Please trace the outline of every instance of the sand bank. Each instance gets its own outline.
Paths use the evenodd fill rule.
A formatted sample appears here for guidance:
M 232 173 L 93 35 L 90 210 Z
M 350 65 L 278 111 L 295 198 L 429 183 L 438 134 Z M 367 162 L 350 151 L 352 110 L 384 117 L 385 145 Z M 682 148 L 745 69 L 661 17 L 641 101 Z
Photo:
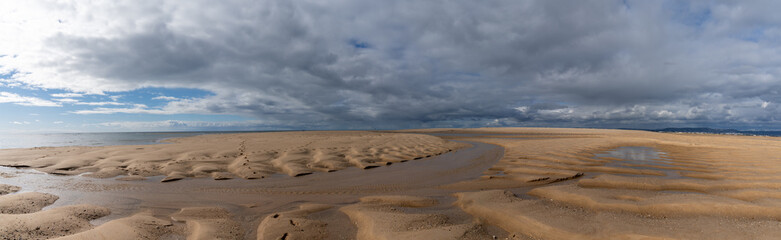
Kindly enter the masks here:
M 781 139 L 772 137 L 658 133 L 638 131 L 588 129 L 486 128 L 462 130 L 409 130 L 416 132 L 441 133 L 446 138 L 457 138 L 496 144 L 505 147 L 505 156 L 479 179 L 450 185 L 456 189 L 472 190 L 487 189 L 511 189 L 511 193 L 504 190 L 459 193 L 457 205 L 477 218 L 500 227 L 517 236 L 547 239 L 772 239 L 781 229 L 778 222 L 781 218 L 781 158 Z M 574 173 L 581 173 L 580 177 L 570 177 Z
M 21 168 L 32 168 L 52 174 L 65 175 L 75 175 L 87 173 L 86 176 L 105 178 L 120 176 L 144 177 L 162 175 L 168 176 L 162 181 L 173 181 L 188 177 L 209 177 L 220 180 L 235 178 L 255 179 L 268 177 L 277 173 L 293 176 L 299 176 L 319 172 L 335 171 L 351 167 L 366 169 L 409 160 L 414 160 L 437 155 L 463 147 L 463 145 L 427 135 L 360 132 L 283 132 L 207 135 L 167 140 L 167 144 L 126 146 L 84 147 L 67 147 L 0 150 L 0 165 Z
M 23 238 L 105 239 L 120 236 L 130 239 L 437 239 L 506 239 L 773 239 L 781 235 L 781 158 L 781 142 L 779 138 L 658 133 L 635 131 L 589 129 L 489 128 L 481 129 L 402 130 L 436 135 L 354 132 L 318 132 L 204 136 L 174 140 L 168 145 L 125 146 L 90 148 L 54 148 L 0 151 L 0 162 L 12 166 L 24 166 L 66 176 L 38 174 L 28 170 L 0 169 L 6 178 L 0 179 L 0 221 L 0 233 Z M 113 180 L 71 175 L 82 173 L 94 177 L 122 176 Z M 261 175 L 247 174 L 249 170 L 265 169 Z M 470 146 L 442 139 L 471 141 Z M 267 177 L 277 173 L 300 177 Z M 53 222 L 66 220 L 71 224 L 62 226 Z M 422 161 L 406 161 L 431 155 Z M 244 180 L 259 175 L 266 179 Z M 299 176 L 310 171 L 323 173 Z
M 42 148 L 5 150 L 5 166 L 2 173 L 15 176 L 2 182 L 19 185 L 0 184 L 0 219 L 12 227 L 0 229 L 0 235 L 11 238 L 40 239 L 59 237 L 66 239 L 277 239 L 284 236 L 288 239 L 354 239 L 357 230 L 338 206 L 372 193 L 429 191 L 437 186 L 476 177 L 502 155 L 498 147 L 483 144 L 465 151 L 463 156 L 454 157 L 452 152 L 470 145 L 443 140 L 437 137 L 415 134 L 352 132 L 301 132 L 297 133 L 275 133 L 203 136 L 170 140 L 171 144 L 134 146 Z M 237 178 L 231 167 L 235 160 L 227 161 L 222 156 L 231 155 L 242 160 L 253 159 L 250 164 L 267 164 L 275 167 L 297 162 L 309 167 L 324 164 L 333 167 L 325 170 L 308 169 L 324 173 L 293 178 L 280 175 L 285 172 L 284 167 L 272 168 L 267 173 L 279 176 L 256 180 L 232 179 L 217 181 L 205 178 L 219 173 Z M 147 174 L 134 174 L 132 165 L 151 169 Z M 56 224 L 66 218 L 75 224 Z M 226 149 L 236 147 L 236 153 L 225 153 Z M 118 164 L 129 166 L 118 169 L 109 167 Z M 277 157 L 259 158 L 275 152 Z M 324 202 L 330 204 L 308 204 L 303 202 Z M 118 178 L 93 178 L 111 176 L 118 173 Z M 78 210 L 94 213 L 77 215 Z M 176 159 L 184 156 L 192 157 L 187 160 Z M 182 181 L 167 181 L 179 177 Z M 53 219 L 48 222 L 34 219 Z M 40 232 L 38 226 L 48 231 Z

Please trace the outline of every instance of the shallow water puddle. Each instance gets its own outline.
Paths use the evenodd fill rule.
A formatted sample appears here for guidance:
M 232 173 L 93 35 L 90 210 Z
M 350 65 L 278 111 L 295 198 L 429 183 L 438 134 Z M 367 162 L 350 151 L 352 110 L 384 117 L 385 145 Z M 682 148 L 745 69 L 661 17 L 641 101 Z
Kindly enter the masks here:
M 665 153 L 650 147 L 632 146 L 625 146 L 603 153 L 595 154 L 595 158 L 613 158 L 622 159 L 619 161 L 611 161 L 604 166 L 613 167 L 654 170 L 662 172 L 666 174 L 665 178 L 684 178 L 680 175 L 679 170 L 669 169 L 672 168 L 676 168 L 677 166 L 672 165 L 670 160 Z

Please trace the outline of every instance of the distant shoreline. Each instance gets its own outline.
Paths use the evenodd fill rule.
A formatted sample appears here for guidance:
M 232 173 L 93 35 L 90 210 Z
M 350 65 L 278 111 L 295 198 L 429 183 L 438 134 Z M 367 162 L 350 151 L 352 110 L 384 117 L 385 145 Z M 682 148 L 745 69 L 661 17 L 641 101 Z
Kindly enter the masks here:
M 264 132 L 286 132 L 313 131 L 311 130 L 268 130 L 264 131 L 165 131 L 143 132 L 84 132 L 62 133 L 22 133 L 0 134 L 0 149 L 44 147 L 87 146 L 89 147 L 125 145 L 143 145 L 162 144 L 165 140 L 184 137 L 188 137 L 201 135 L 218 134 L 253 133 Z M 753 136 L 758 136 L 781 137 L 781 131 L 744 131 L 732 129 L 692 128 L 666 128 L 662 129 L 615 129 L 618 130 L 635 130 L 665 133 L 709 134 L 720 135 Z M 412 129 L 405 131 L 415 131 Z
M 663 129 L 633 129 L 636 130 L 641 130 L 654 132 L 667 133 L 679 133 L 702 134 L 730 135 L 745 136 L 762 136 L 777 137 L 781 137 L 781 131 L 746 131 L 731 129 L 724 129 L 702 128 L 665 128 Z

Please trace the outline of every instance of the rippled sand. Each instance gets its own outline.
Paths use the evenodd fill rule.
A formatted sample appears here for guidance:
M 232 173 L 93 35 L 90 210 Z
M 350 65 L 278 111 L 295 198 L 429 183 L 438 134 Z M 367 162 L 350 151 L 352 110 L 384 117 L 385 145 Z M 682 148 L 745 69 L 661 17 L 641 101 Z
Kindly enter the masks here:
M 0 162 L 9 166 L 27 166 L 49 173 L 85 176 L 51 176 L 26 170 L 0 169 L 0 235 L 10 238 L 46 238 L 58 236 L 73 239 L 420 239 L 776 239 L 781 233 L 781 143 L 778 138 L 766 137 L 678 134 L 620 130 L 521 128 L 399 130 L 431 135 L 357 132 L 285 133 L 293 135 L 215 135 L 174 140 L 168 145 L 106 147 L 102 148 L 55 148 L 0 151 Z M 240 168 L 248 158 L 251 170 L 264 169 L 258 176 Z M 447 140 L 472 141 L 471 146 Z M 124 176 L 108 180 L 92 177 Z M 275 176 L 276 172 L 299 177 Z M 175 182 L 159 180 L 183 179 Z
M 238 177 L 247 179 L 264 178 L 276 173 L 298 176 L 319 172 L 335 171 L 350 167 L 369 168 L 438 155 L 461 147 L 459 144 L 424 135 L 359 132 L 281 132 L 207 135 L 167 140 L 169 144 L 124 146 L 84 147 L 66 147 L 0 150 L 0 166 L 24 168 L 32 168 L 52 174 L 67 175 L 75 175 L 85 173 L 89 176 L 103 178 L 119 176 L 140 177 L 167 175 L 166 181 L 177 180 L 187 177 L 211 177 L 220 180 Z
M 565 239 L 776 239 L 781 234 L 781 188 L 781 138 L 766 137 L 658 133 L 638 131 L 583 129 L 539 129 L 509 128 L 505 129 L 485 129 L 453 130 L 460 133 L 473 133 L 483 135 L 472 140 L 502 145 L 506 150 L 504 157 L 479 180 L 457 184 L 453 187 L 495 190 L 458 193 L 458 206 L 478 219 L 497 225 L 520 238 Z M 626 147 L 648 149 L 656 153 L 655 159 L 643 159 L 647 154 L 615 151 Z

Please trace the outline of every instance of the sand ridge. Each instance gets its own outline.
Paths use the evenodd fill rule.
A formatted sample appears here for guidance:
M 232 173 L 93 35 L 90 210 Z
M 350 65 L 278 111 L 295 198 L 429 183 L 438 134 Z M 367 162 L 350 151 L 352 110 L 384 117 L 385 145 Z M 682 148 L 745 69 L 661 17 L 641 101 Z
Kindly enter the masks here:
M 147 213 L 139 213 L 132 216 L 110 221 L 88 230 L 74 234 L 61 237 L 54 239 L 63 240 L 79 240 L 84 239 L 107 240 L 123 240 L 146 239 L 159 239 L 172 234 L 175 230 L 170 221 L 152 216 Z
M 482 226 L 471 221 L 466 222 L 454 220 L 441 212 L 428 212 L 419 210 L 439 204 L 435 199 L 410 196 L 371 196 L 362 198 L 359 203 L 343 207 L 339 209 L 346 214 L 354 221 L 358 228 L 357 239 L 375 240 L 408 239 L 487 239 L 492 238 L 482 228 Z
M 327 210 L 334 206 L 323 204 L 301 204 L 298 209 L 284 212 L 269 214 L 259 225 L 257 231 L 257 239 L 310 239 L 314 240 L 321 239 L 329 239 L 331 234 L 327 228 L 328 223 L 325 221 L 310 218 L 310 215 Z
M 55 202 L 59 198 L 56 196 L 51 194 L 35 192 L 26 192 L 24 193 L 20 193 L 2 196 L 0 196 L 0 214 L 25 214 L 39 211 L 45 207 Z
M 462 137 L 445 137 L 452 139 L 466 139 L 505 146 L 505 156 L 479 179 L 450 185 L 454 189 L 470 190 L 515 188 L 518 196 L 504 190 L 458 193 L 458 206 L 476 217 L 497 225 L 518 236 L 546 239 L 584 238 L 601 239 L 671 238 L 676 239 L 772 239 L 781 229 L 777 223 L 781 206 L 780 166 L 781 144 L 778 138 L 769 137 L 658 133 L 639 131 L 590 129 L 504 128 L 454 129 L 410 130 L 404 132 L 448 133 L 459 133 Z M 641 147 L 661 152 L 654 160 L 627 160 L 607 153 L 623 147 Z M 625 224 L 631 222 L 648 222 L 642 229 Z M 548 209 L 549 214 L 534 214 L 540 209 Z
M 522 199 L 505 190 L 491 190 L 485 191 L 459 193 L 457 204 L 461 209 L 488 224 L 495 224 L 511 233 L 510 236 L 521 239 L 774 239 L 780 231 L 777 220 L 743 220 L 731 218 L 705 217 L 656 217 L 612 210 L 595 211 L 589 208 L 582 208 L 546 199 Z
M 86 230 L 92 227 L 89 221 L 105 216 L 109 214 L 109 210 L 105 208 L 88 205 L 74 205 L 55 208 L 47 210 L 41 211 L 42 208 L 51 204 L 58 198 L 50 194 L 31 192 L 25 193 L 18 193 L 0 196 L 0 232 L 4 239 L 45 239 L 54 237 L 63 236 L 73 233 Z
M 298 176 L 319 172 L 335 171 L 350 167 L 369 168 L 438 155 L 464 147 L 464 145 L 430 136 L 417 134 L 383 133 L 354 131 L 350 132 L 314 132 L 279 132 L 209 135 L 167 140 L 168 144 L 128 146 L 35 148 L 29 149 L 12 149 L 0 150 L 0 166 L 21 168 L 32 168 L 52 174 L 65 175 L 75 175 L 85 173 L 89 176 L 103 178 L 119 176 L 147 176 L 166 175 L 164 182 L 179 180 L 188 177 L 209 177 L 220 180 L 238 177 L 248 179 L 264 178 L 280 172 L 290 176 Z
M 225 209 L 217 207 L 190 207 L 181 209 L 179 212 L 170 215 L 172 220 L 177 221 L 186 222 L 187 225 L 188 239 L 239 239 L 243 234 L 238 223 L 232 219 L 231 214 Z
M 154 239 L 172 232 L 167 227 L 173 226 L 169 222 L 141 213 L 128 217 L 110 221 L 97 227 L 93 226 L 89 221 L 110 215 L 110 210 L 106 208 L 87 204 L 71 205 L 42 210 L 45 207 L 51 205 L 58 200 L 57 196 L 45 193 L 33 192 L 14 193 L 10 194 L 6 193 L 0 194 L 0 239 Z M 12 188 L 18 190 L 18 186 L 2 185 L 5 189 Z

